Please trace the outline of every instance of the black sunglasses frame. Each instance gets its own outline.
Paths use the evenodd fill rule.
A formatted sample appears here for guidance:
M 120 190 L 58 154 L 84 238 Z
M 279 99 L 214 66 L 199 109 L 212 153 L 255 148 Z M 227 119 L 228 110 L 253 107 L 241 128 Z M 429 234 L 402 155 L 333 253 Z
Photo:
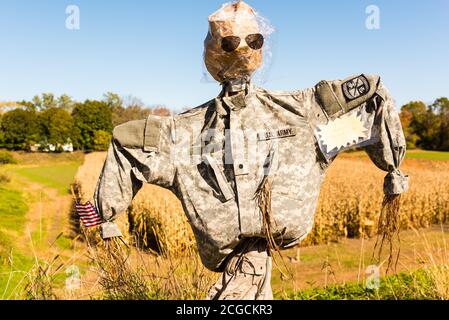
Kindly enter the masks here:
M 239 47 L 242 40 L 240 37 L 236 36 L 228 36 L 221 39 L 221 47 L 224 51 L 229 53 L 234 51 Z M 245 40 L 247 44 L 250 48 L 254 50 L 258 50 L 262 48 L 264 44 L 264 37 L 262 34 L 258 33 L 256 34 L 251 34 L 245 37 Z

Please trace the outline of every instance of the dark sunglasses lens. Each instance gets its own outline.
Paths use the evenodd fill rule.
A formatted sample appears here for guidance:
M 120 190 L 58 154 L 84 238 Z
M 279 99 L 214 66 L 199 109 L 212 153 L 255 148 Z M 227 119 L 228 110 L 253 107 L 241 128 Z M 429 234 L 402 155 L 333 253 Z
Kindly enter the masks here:
M 236 50 L 239 47 L 241 39 L 239 37 L 233 36 L 227 36 L 222 39 L 222 43 L 221 46 L 224 51 L 228 52 L 232 52 Z
M 252 35 L 248 35 L 245 40 L 250 48 L 254 50 L 258 50 L 262 48 L 264 44 L 264 38 L 262 34 L 250 34 Z

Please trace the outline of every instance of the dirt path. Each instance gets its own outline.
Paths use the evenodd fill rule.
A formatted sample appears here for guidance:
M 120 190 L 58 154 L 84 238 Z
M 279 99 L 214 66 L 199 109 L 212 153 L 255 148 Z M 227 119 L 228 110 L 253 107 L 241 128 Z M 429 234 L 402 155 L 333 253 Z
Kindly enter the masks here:
M 18 245 L 21 250 L 28 253 L 33 252 L 33 247 L 36 253 L 41 254 L 51 249 L 58 235 L 67 231 L 68 221 L 68 215 L 71 204 L 71 197 L 68 195 L 61 196 L 56 189 L 49 188 L 37 183 L 27 181 L 22 186 L 22 190 L 27 196 L 28 200 L 29 210 L 26 216 L 26 224 L 22 239 Z
M 38 259 L 40 265 L 46 267 L 48 263 L 52 263 L 52 277 L 59 280 L 53 283 L 53 290 L 57 297 L 67 299 L 89 298 L 92 285 L 96 279 L 95 275 L 88 268 L 88 260 L 86 256 L 86 244 L 70 239 L 70 214 L 72 203 L 72 195 L 63 195 L 56 189 L 31 181 L 24 177 L 17 175 L 15 180 L 20 182 L 20 190 L 26 198 L 29 209 L 26 215 L 25 227 L 16 244 L 16 248 L 23 255 Z M 73 266 L 83 273 L 81 290 L 67 291 L 65 283 L 67 276 L 67 271 Z

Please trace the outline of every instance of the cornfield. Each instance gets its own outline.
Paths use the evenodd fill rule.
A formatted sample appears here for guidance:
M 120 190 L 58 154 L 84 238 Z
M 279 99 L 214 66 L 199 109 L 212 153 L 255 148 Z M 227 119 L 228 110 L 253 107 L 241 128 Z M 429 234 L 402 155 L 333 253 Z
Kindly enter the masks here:
M 383 179 L 386 173 L 380 170 L 365 157 L 355 157 L 350 154 L 343 156 L 332 164 L 322 187 L 313 231 L 306 240 L 305 244 L 317 244 L 344 237 L 373 236 L 377 228 L 376 224 L 380 213 L 383 195 Z M 404 172 L 410 176 L 410 190 L 401 197 L 400 221 L 402 229 L 417 228 L 425 228 L 434 223 L 445 223 L 449 215 L 449 163 L 445 161 L 406 159 L 401 167 Z
M 378 169 L 365 157 L 358 154 L 341 155 L 331 166 L 322 187 L 313 230 L 302 245 L 325 243 L 345 237 L 374 236 L 383 196 L 382 187 L 385 173 Z M 170 192 L 152 185 L 144 185 L 135 198 L 128 211 L 118 219 L 122 232 L 138 246 L 158 252 L 165 256 L 187 256 L 195 251 L 195 240 L 178 199 Z M 449 215 L 449 161 L 411 160 L 405 161 L 401 168 L 410 178 L 410 190 L 402 198 L 400 218 L 402 228 L 425 228 L 434 223 L 445 223 Z M 79 169 L 76 179 L 83 201 L 91 200 L 100 171 L 105 158 L 105 153 L 94 153 L 86 156 L 84 165 Z

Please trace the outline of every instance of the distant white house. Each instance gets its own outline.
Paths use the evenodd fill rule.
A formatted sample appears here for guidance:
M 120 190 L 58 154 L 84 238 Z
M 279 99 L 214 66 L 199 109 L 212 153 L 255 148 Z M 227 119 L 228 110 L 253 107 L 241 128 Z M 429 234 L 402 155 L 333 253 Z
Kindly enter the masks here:
M 74 151 L 73 144 L 71 143 L 67 143 L 63 145 L 62 144 L 62 148 L 64 152 L 72 152 Z
M 74 148 L 72 143 L 70 139 L 67 139 L 67 143 L 63 144 L 64 145 L 58 144 L 57 145 L 51 144 L 40 144 L 42 143 L 35 144 L 30 148 L 31 152 L 40 152 L 38 151 L 47 152 L 55 152 L 58 150 L 57 149 L 61 148 L 63 152 L 73 152 Z

